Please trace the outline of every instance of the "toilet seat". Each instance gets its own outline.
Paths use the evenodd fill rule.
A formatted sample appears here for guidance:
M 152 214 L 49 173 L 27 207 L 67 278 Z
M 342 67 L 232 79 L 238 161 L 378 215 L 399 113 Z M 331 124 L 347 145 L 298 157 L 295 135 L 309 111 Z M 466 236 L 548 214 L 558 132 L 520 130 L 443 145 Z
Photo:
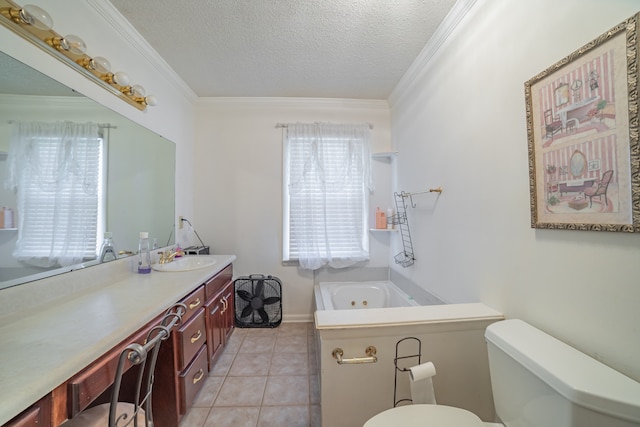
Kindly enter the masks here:
M 363 427 L 395 427 L 399 426 L 406 427 L 484 427 L 485 425 L 479 417 L 472 413 L 466 410 L 449 406 L 442 405 L 422 404 L 416 404 L 397 407 L 383 411 L 370 419 L 365 423 Z

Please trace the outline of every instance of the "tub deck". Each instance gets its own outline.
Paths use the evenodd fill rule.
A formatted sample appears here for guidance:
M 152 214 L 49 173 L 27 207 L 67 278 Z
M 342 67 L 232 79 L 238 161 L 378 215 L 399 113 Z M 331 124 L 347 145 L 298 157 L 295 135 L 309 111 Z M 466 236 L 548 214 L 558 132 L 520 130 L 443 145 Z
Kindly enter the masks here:
M 379 308 L 364 310 L 337 310 L 327 311 L 323 310 L 315 312 L 315 324 L 317 330 L 342 329 L 347 328 L 382 327 L 404 325 L 413 325 L 470 321 L 491 318 L 503 319 L 503 314 L 481 303 L 469 303 L 467 304 L 450 304 L 394 308 Z

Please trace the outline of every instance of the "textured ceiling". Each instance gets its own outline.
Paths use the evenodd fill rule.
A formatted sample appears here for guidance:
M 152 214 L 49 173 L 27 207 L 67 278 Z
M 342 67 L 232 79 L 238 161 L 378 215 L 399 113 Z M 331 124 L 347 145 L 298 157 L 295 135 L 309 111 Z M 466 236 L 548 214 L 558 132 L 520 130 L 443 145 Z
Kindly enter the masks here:
M 172 0 L 109 0 L 199 97 L 315 97 L 377 99 L 386 99 L 422 50 L 454 4 L 456 0 L 221 0 L 176 2 Z

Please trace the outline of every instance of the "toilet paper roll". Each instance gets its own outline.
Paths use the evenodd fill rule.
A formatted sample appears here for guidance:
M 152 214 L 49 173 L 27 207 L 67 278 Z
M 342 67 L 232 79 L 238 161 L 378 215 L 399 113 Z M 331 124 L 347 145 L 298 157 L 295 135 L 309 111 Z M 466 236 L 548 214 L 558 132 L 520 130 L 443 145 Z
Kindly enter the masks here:
M 435 367 L 432 362 L 427 362 L 422 364 L 409 368 L 410 378 L 410 387 L 411 397 L 413 404 L 436 404 L 435 394 L 433 387 L 432 378 L 436 373 Z

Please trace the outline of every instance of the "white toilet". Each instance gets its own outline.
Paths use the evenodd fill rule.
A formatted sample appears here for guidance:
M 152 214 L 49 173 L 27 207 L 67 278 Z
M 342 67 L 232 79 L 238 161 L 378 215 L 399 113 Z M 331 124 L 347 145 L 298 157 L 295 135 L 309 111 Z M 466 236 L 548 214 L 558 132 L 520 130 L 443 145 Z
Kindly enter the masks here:
M 520 320 L 514 319 L 494 323 L 487 328 L 485 335 L 488 346 L 489 363 L 493 395 L 497 414 L 506 427 L 621 427 L 640 426 L 640 384 Z M 397 407 L 378 414 L 365 423 L 363 427 L 478 427 L 497 426 L 502 424 L 484 423 L 475 415 L 463 409 L 440 405 L 419 404 Z

